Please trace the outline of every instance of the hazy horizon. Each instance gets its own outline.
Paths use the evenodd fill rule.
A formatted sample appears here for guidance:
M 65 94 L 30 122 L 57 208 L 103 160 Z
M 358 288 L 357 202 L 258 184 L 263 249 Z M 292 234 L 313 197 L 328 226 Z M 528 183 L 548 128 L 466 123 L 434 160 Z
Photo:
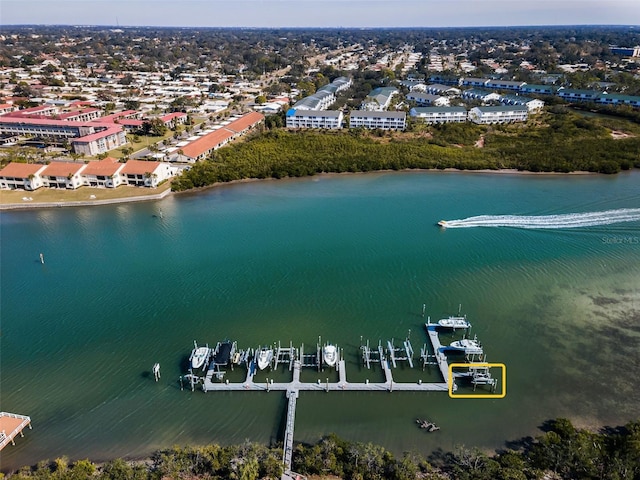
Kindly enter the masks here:
M 54 1 L 37 0 L 2 0 L 2 26 L 36 25 L 49 26 L 161 27 L 262 28 L 433 28 L 557 26 L 640 26 L 640 11 L 635 0 L 568 0 L 529 2 L 519 2 L 512 0 L 450 0 L 446 2 L 426 0 L 239 0 L 232 2 L 217 0 L 61 0 Z

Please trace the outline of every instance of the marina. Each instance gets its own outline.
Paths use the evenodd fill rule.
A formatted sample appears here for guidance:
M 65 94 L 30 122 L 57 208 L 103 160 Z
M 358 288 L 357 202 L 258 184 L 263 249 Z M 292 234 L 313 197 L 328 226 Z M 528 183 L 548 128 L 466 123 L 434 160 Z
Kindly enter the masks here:
M 288 348 L 279 343 L 254 349 L 239 350 L 236 342 L 226 341 L 219 344 L 202 363 L 209 365 L 205 376 L 197 376 L 191 368 L 189 373 L 178 378 L 183 389 L 186 381 L 193 392 L 197 385 L 204 392 L 256 391 L 261 392 L 285 392 L 288 402 L 283 447 L 283 463 L 285 467 L 285 477 L 292 474 L 291 469 L 295 420 L 295 411 L 300 392 L 308 391 L 325 392 L 346 391 L 391 392 L 395 391 L 414 392 L 448 392 L 451 381 L 454 393 L 458 387 L 456 381 L 469 381 L 475 391 L 478 386 L 488 386 L 494 393 L 497 387 L 497 380 L 492 378 L 489 367 L 473 364 L 483 360 L 476 335 L 472 341 L 467 338 L 452 342 L 450 346 L 442 346 L 439 331 L 464 328 L 466 336 L 471 325 L 466 321 L 466 317 L 456 317 L 465 319 L 466 328 L 456 321 L 455 326 L 432 323 L 429 318 L 425 324 L 428 342 L 421 350 L 422 368 L 428 365 L 437 365 L 442 379 L 438 382 L 398 382 L 394 380 L 393 371 L 405 363 L 410 369 L 414 368 L 414 352 L 410 339 L 411 330 L 400 346 L 396 346 L 394 339 L 388 340 L 386 351 L 380 339 L 376 348 L 371 348 L 368 340 L 360 347 L 363 366 L 370 370 L 374 364 L 379 364 L 384 376 L 384 382 L 351 382 L 347 380 L 347 370 L 344 354 L 337 345 L 327 343 L 322 346 L 320 337 L 313 353 L 304 353 L 304 343 L 297 349 L 290 340 Z M 266 369 L 274 370 L 281 364 L 292 374 L 291 381 L 278 383 L 268 377 L 265 382 L 253 380 L 257 373 Z M 300 381 L 303 368 L 315 370 L 319 373 L 335 368 L 338 373 L 338 381 L 330 381 L 328 376 L 325 381 L 307 382 Z M 232 382 L 224 378 L 225 372 L 221 367 L 228 366 L 232 369 L 234 364 L 246 367 L 246 375 L 243 382 Z M 450 379 L 448 354 L 455 356 L 463 354 L 468 367 L 461 370 L 459 366 Z M 418 419 L 419 426 L 430 433 L 441 429 L 433 423 Z M 194 341 L 194 352 L 199 351 Z

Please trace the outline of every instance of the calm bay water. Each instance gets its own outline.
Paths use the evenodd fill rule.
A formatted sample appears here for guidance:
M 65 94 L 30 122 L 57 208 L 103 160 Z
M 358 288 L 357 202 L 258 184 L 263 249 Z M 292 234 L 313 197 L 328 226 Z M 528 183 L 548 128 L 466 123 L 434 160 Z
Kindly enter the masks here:
M 640 208 L 640 171 L 612 176 L 550 176 L 447 173 L 384 173 L 240 184 L 144 204 L 2 213 L 0 218 L 1 262 L 1 410 L 31 415 L 34 429 L 0 453 L 3 471 L 62 455 L 99 460 L 120 456 L 140 456 L 173 444 L 273 442 L 281 439 L 286 405 L 283 393 L 209 393 L 180 391 L 177 380 L 194 339 L 202 343 L 234 338 L 242 348 L 280 341 L 314 346 L 319 336 L 344 348 L 349 381 L 381 381 L 382 373 L 359 366 L 359 342 L 405 338 L 409 330 L 415 351 L 426 341 L 421 308 L 436 319 L 456 312 L 461 302 L 491 361 L 507 364 L 507 397 L 501 400 L 454 400 L 442 393 L 301 393 L 296 416 L 296 441 L 313 442 L 330 431 L 351 440 L 376 442 L 398 453 L 412 449 L 426 456 L 436 448 L 451 449 L 460 444 L 490 448 L 532 433 L 545 419 L 566 415 L 581 426 L 618 424 L 640 416 L 640 221 L 571 229 L 473 228 L 439 229 L 434 224 L 441 219 L 461 219 L 478 215 L 544 215 Z M 435 372 L 404 368 L 393 372 L 399 381 L 436 380 Z M 428 435 L 415 426 L 415 417 L 429 417 L 443 428 L 438 434 Z M 155 384 L 148 374 L 152 363 L 161 363 L 162 380 Z M 304 371 L 303 380 L 314 381 L 318 374 Z

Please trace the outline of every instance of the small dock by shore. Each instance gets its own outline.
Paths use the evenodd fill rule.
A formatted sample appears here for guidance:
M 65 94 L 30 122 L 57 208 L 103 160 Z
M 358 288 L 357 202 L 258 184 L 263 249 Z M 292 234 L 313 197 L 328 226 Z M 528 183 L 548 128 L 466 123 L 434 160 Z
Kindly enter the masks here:
M 27 427 L 31 430 L 31 420 L 29 416 L 22 415 L 5 412 L 0 412 L 0 450 L 10 443 L 15 446 L 15 437 L 19 435 L 23 437 L 23 430 Z

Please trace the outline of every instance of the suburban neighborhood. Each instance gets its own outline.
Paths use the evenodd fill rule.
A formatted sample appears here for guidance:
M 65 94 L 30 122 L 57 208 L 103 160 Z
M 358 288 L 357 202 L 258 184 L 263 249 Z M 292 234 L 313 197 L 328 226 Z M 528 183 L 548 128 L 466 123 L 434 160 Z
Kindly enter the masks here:
M 199 65 L 156 60 L 153 66 L 133 48 L 114 47 L 111 55 L 97 53 L 94 36 L 124 37 L 135 45 L 159 44 L 160 39 L 118 29 L 106 31 L 53 32 L 45 36 L 18 29 L 0 35 L 2 44 L 13 49 L 0 65 L 0 160 L 0 188 L 34 190 L 41 188 L 76 189 L 80 187 L 111 188 L 126 185 L 154 188 L 195 163 L 210 158 L 215 151 L 251 133 L 267 128 L 332 130 L 355 129 L 402 132 L 447 123 L 490 125 L 525 122 L 543 111 L 548 103 L 578 103 L 640 109 L 639 49 L 607 45 L 607 59 L 592 56 L 591 63 L 556 63 L 552 72 L 534 63 L 531 50 L 538 47 L 530 41 L 484 39 L 468 42 L 428 40 L 426 48 L 396 41 L 396 47 L 328 38 L 323 48 L 315 37 L 297 45 L 304 54 L 294 53 L 287 66 L 271 60 L 280 54 L 272 45 L 262 56 L 262 71 L 246 63 L 231 64 L 231 59 L 217 54 L 200 58 Z M 586 84 L 582 79 L 588 71 L 595 79 L 604 68 L 610 78 L 625 78 L 633 88 L 609 81 L 596 81 Z M 42 51 L 34 56 L 22 47 L 36 43 Z M 83 58 L 69 53 L 81 46 L 90 53 Z M 46 53 L 50 43 L 68 53 Z

